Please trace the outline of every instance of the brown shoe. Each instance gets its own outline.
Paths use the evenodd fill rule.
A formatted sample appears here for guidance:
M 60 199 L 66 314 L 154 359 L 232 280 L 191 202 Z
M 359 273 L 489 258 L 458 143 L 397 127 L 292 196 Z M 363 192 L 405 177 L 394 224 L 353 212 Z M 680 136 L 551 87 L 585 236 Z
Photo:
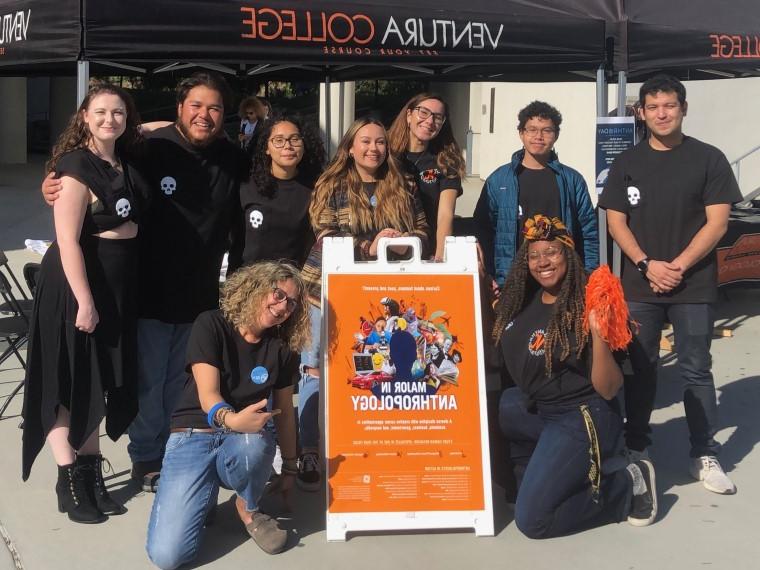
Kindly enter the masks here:
M 280 528 L 276 520 L 265 513 L 259 512 L 252 513 L 252 523 L 245 525 L 245 529 L 257 545 L 264 551 L 269 554 L 277 554 L 283 551 L 287 543 L 288 534 L 286 530 Z

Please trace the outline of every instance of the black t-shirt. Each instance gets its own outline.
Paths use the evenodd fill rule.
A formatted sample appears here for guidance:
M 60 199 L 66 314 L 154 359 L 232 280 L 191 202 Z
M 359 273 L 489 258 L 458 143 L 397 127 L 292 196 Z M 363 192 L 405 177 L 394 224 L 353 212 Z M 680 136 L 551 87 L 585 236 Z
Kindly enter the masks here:
M 191 368 L 195 363 L 207 363 L 220 371 L 220 392 L 224 400 L 238 411 L 265 398 L 269 398 L 271 391 L 291 386 L 297 381 L 300 358 L 298 354 L 291 351 L 281 339 L 273 336 L 266 336 L 254 344 L 246 342 L 233 325 L 225 319 L 219 310 L 203 312 L 193 325 L 187 348 L 187 371 L 189 375 L 179 402 L 171 421 L 171 428 L 208 428 L 207 415 L 201 408 L 197 389 Z
M 260 261 L 286 259 L 301 267 L 314 241 L 314 237 L 309 218 L 308 211 L 313 189 L 306 186 L 296 179 L 290 180 L 276 180 L 277 188 L 273 197 L 263 196 L 253 180 L 241 185 L 240 199 L 245 227 L 245 245 L 243 253 L 243 263 L 247 265 Z
M 641 248 L 650 259 L 672 261 L 686 248 L 694 236 L 706 223 L 705 206 L 738 202 L 742 197 L 730 166 L 723 153 L 714 147 L 690 137 L 685 137 L 682 144 L 668 151 L 653 150 L 647 140 L 622 153 L 613 164 L 599 203 L 601 207 L 628 214 L 629 227 Z M 668 294 L 656 295 L 628 257 L 624 257 L 622 280 L 627 300 L 632 301 L 666 303 L 701 303 L 714 302 L 717 297 L 717 267 L 715 249 L 686 272 L 681 285 Z
M 218 284 L 221 261 L 229 245 L 229 237 L 233 224 L 242 219 L 239 196 L 240 183 L 249 173 L 249 161 L 240 149 L 225 139 L 218 139 L 205 148 L 192 147 L 179 133 L 175 125 L 155 130 L 146 142 L 147 149 L 143 171 L 152 189 L 153 200 L 140 231 L 141 293 L 140 316 L 172 323 L 191 323 L 201 311 L 218 307 Z
M 551 315 L 553 305 L 542 303 L 540 290 L 524 309 L 506 327 L 500 341 L 503 360 L 507 371 L 512 380 L 531 400 L 542 403 L 572 402 L 582 400 L 595 392 L 590 380 L 590 369 L 586 358 L 577 359 L 573 350 L 565 361 L 559 363 L 557 354 L 553 360 L 551 377 L 547 377 L 546 373 L 544 344 L 546 331 Z
M 460 176 L 448 177 L 439 168 L 436 157 L 427 150 L 420 152 L 406 152 L 405 157 L 405 165 L 407 170 L 415 179 L 420 195 L 431 237 L 431 250 L 436 239 L 438 210 L 441 193 L 445 190 L 452 189 L 456 191 L 458 198 L 463 192 Z
M 559 189 L 555 172 L 550 168 L 530 169 L 520 165 L 518 175 L 519 199 L 518 222 L 518 247 L 523 242 L 522 231 L 523 225 L 526 220 L 537 214 L 541 214 L 550 218 L 555 217 L 562 218 Z

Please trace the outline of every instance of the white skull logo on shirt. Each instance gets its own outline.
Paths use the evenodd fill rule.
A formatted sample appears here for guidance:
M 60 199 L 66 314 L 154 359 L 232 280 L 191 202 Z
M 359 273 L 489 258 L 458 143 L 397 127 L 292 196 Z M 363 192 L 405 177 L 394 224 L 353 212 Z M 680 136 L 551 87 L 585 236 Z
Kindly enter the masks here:
M 637 206 L 641 199 L 640 192 L 638 188 L 634 186 L 629 186 L 627 189 L 628 201 L 631 206 Z
M 170 196 L 175 192 L 177 188 L 177 184 L 175 179 L 170 176 L 166 176 L 161 179 L 160 184 L 161 189 L 165 195 Z
M 116 202 L 115 207 L 117 215 L 123 218 L 127 218 L 129 216 L 131 209 L 131 205 L 129 201 L 125 198 L 121 198 Z
M 249 216 L 249 220 L 252 228 L 257 229 L 262 225 L 263 221 L 263 213 L 258 210 L 252 210 Z

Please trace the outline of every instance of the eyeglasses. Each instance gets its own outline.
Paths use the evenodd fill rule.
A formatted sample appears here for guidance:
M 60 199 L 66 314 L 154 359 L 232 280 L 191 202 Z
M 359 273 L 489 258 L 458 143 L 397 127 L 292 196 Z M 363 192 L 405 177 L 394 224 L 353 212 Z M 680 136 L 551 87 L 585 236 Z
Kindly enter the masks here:
M 548 127 L 540 129 L 536 127 L 528 127 L 523 129 L 523 132 L 531 136 L 535 136 L 540 133 L 544 136 L 548 137 L 552 136 L 556 133 L 556 129 Z
M 295 310 L 299 303 L 299 302 L 296 298 L 288 297 L 285 291 L 278 287 L 272 289 L 274 302 L 277 304 L 281 303 L 286 300 L 286 309 L 291 312 Z
M 288 137 L 278 136 L 271 138 L 270 141 L 273 147 L 279 149 L 284 147 L 286 143 L 289 143 L 291 147 L 295 148 L 303 145 L 303 137 L 299 134 L 293 134 Z
M 560 256 L 562 252 L 561 248 L 553 247 L 548 247 L 542 252 L 535 251 L 528 253 L 528 258 L 529 262 L 537 262 L 543 258 L 552 261 L 556 261 Z
M 446 122 L 446 116 L 441 113 L 436 113 L 427 108 L 423 106 L 417 106 L 413 108 L 417 113 L 419 118 L 423 121 L 427 120 L 428 118 L 432 117 L 435 124 L 442 125 Z

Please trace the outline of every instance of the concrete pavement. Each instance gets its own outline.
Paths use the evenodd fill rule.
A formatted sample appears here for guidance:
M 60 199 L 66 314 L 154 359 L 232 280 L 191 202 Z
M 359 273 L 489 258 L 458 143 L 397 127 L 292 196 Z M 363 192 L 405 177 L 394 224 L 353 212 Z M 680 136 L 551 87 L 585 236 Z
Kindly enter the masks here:
M 388 569 L 458 569 L 523 568 L 554 570 L 568 568 L 601 569 L 751 569 L 760 566 L 760 543 L 757 538 L 760 493 L 757 482 L 760 471 L 760 452 L 756 449 L 760 434 L 760 364 L 757 356 L 760 333 L 760 290 L 734 290 L 718 307 L 719 319 L 734 328 L 733 338 L 717 338 L 713 345 L 714 369 L 720 400 L 721 429 L 717 438 L 725 444 L 722 462 L 739 488 L 736 496 L 717 496 L 690 479 L 687 469 L 688 438 L 676 366 L 671 356 L 664 354 L 657 405 L 653 418 L 655 444 L 652 451 L 660 494 L 660 514 L 654 526 L 637 530 L 625 523 L 609 525 L 565 538 L 533 542 L 523 537 L 512 523 L 512 512 L 497 487 L 494 492 L 496 537 L 476 538 L 470 531 L 428 532 L 352 536 L 346 543 L 326 543 L 322 494 L 297 493 L 294 502 L 296 512 L 282 521 L 292 532 L 290 549 L 277 556 L 266 556 L 246 535 L 236 517 L 228 493 L 221 493 L 215 524 L 206 531 L 197 567 L 231 568 Z M 114 497 L 125 502 L 129 512 L 100 525 L 76 525 L 56 510 L 54 489 L 55 467 L 47 449 L 40 454 L 28 483 L 21 482 L 19 416 L 22 396 L 12 402 L 8 417 L 0 420 L 0 447 L 4 460 L 0 469 L 0 531 L 17 556 L 0 543 L 0 569 L 46 570 L 56 568 L 82 568 L 111 570 L 151 568 L 143 547 L 153 495 L 143 493 L 129 483 L 126 437 L 115 443 L 102 437 L 103 452 L 114 468 L 107 481 Z M 0 166 L 0 247 L 6 251 L 18 276 L 25 261 L 38 261 L 40 256 L 23 250 L 24 238 L 52 238 L 51 214 L 39 197 L 38 189 L 42 168 L 39 160 L 31 166 L 15 167 Z M 0 368 L 0 404 L 24 374 L 17 361 L 7 360 Z M 464 194 L 475 202 L 480 185 L 474 180 Z M 469 214 L 468 208 L 463 203 L 459 213 Z

